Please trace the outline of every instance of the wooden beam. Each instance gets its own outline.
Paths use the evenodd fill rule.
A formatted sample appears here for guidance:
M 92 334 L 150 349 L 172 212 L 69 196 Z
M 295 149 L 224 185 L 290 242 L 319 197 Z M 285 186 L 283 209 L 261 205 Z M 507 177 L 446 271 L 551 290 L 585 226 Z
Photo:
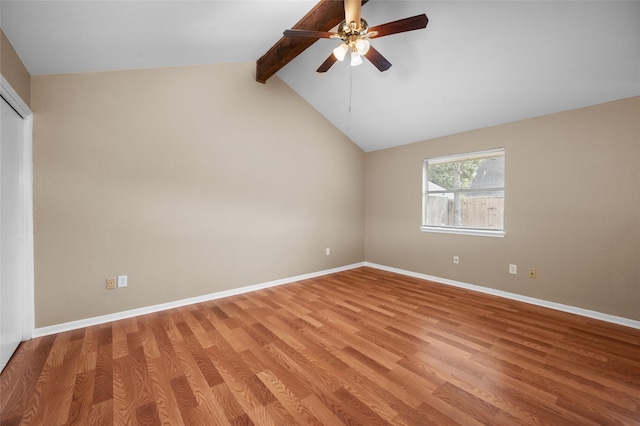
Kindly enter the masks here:
M 256 81 L 264 83 L 273 75 L 310 46 L 318 40 L 311 38 L 295 38 L 283 37 L 256 62 Z M 344 2 L 341 0 L 322 0 L 297 23 L 291 28 L 296 29 L 303 29 L 321 31 L 328 31 L 340 23 L 344 18 Z M 363 5 L 369 0 L 362 0 Z

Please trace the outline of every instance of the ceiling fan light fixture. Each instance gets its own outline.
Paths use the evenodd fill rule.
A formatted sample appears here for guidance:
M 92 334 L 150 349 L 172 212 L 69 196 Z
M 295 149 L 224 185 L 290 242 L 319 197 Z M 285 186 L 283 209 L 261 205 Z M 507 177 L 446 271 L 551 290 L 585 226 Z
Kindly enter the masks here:
M 391 63 L 371 45 L 369 39 L 375 37 L 381 37 L 425 28 L 428 22 L 427 14 L 418 15 L 381 24 L 370 29 L 368 23 L 360 15 L 361 5 L 369 0 L 346 0 L 342 1 L 345 11 L 345 19 L 338 26 L 337 31 L 320 31 L 336 17 L 333 8 L 330 16 L 309 18 L 317 14 L 321 14 L 319 6 L 329 4 L 329 0 L 322 0 L 317 6 L 298 23 L 303 26 L 307 24 L 315 26 L 317 30 L 309 30 L 297 28 L 283 31 L 284 37 L 297 37 L 314 39 L 310 44 L 300 43 L 301 51 L 294 42 L 290 45 L 278 43 L 274 48 L 268 52 L 269 60 L 285 64 L 303 50 L 314 41 L 320 39 L 340 39 L 343 43 L 333 49 L 332 54 L 315 70 L 319 73 L 327 72 L 337 61 L 344 61 L 347 53 L 351 51 L 350 66 L 357 66 L 363 63 L 363 55 L 381 72 L 387 71 L 391 67 Z M 289 51 L 279 51 L 285 46 L 291 46 L 291 58 L 287 57 Z M 259 60 L 259 64 L 266 64 L 267 60 L 266 55 Z M 255 78 L 263 83 L 274 71 L 269 74 L 267 70 L 267 78 Z M 322 9 L 324 14 L 329 10 Z M 276 71 L 284 65 L 276 67 Z M 330 18 L 327 22 L 325 18 Z
M 364 39 L 361 38 L 356 41 L 355 44 L 356 49 L 359 55 L 364 55 L 368 52 L 370 47 L 370 43 L 368 40 Z
M 337 60 L 342 61 L 343 61 L 346 55 L 349 50 L 349 47 L 345 42 L 337 47 L 333 50 L 333 53 Z
M 360 55 L 357 51 L 352 51 L 351 54 L 351 61 L 350 65 L 353 66 L 357 66 L 363 63 L 363 61 Z

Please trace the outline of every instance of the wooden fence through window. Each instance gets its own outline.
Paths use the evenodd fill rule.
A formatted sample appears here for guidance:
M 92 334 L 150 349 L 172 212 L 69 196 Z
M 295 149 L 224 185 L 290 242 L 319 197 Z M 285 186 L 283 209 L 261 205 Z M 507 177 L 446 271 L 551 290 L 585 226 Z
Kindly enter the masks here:
M 463 197 L 460 201 L 461 207 L 462 227 L 470 228 L 493 229 L 504 229 L 504 197 Z M 447 197 L 430 196 L 428 199 L 427 214 L 427 226 L 454 226 L 454 200 Z

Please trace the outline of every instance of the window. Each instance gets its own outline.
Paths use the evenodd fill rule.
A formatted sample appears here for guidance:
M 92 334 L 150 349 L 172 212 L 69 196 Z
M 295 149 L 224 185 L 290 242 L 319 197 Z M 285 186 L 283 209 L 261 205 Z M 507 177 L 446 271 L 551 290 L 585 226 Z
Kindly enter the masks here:
M 477 235 L 504 236 L 504 195 L 505 157 L 504 148 L 492 150 L 442 157 L 425 159 L 423 171 L 423 210 L 422 231 L 441 232 Z

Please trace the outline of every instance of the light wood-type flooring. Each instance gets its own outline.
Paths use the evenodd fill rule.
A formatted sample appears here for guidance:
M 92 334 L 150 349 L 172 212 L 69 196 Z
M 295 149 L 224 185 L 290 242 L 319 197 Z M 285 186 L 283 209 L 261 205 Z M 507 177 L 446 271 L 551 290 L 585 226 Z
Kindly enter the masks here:
M 474 292 L 365 267 L 236 296 L 35 339 L 22 344 L 0 377 L 0 417 L 2 425 L 288 425 L 479 425 L 640 425 L 640 331 Z

